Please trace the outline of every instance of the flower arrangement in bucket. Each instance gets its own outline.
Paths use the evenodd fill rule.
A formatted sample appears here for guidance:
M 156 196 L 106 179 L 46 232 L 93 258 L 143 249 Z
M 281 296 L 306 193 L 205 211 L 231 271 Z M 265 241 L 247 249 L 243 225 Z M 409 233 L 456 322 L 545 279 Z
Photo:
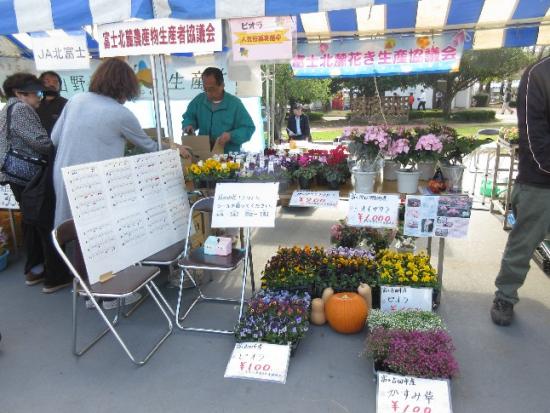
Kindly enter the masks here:
M 369 193 L 373 191 L 375 178 L 383 163 L 384 154 L 390 142 L 390 137 L 385 127 L 377 126 L 368 126 L 363 130 L 346 128 L 344 131 L 344 137 L 349 138 L 351 141 L 348 146 L 348 151 L 355 164 L 352 171 L 355 179 L 355 191 Z
M 4 270 L 7 266 L 7 262 L 9 254 L 8 245 L 8 238 L 3 228 L 4 227 L 0 227 L 0 271 Z

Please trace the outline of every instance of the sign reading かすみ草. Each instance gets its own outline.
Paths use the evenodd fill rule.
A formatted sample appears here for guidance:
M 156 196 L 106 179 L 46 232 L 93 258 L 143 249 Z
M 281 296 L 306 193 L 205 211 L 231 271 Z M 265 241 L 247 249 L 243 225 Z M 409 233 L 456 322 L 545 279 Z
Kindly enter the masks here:
M 452 413 L 449 385 L 449 380 L 430 379 L 426 379 L 379 372 L 378 377 L 377 402 L 377 413 Z

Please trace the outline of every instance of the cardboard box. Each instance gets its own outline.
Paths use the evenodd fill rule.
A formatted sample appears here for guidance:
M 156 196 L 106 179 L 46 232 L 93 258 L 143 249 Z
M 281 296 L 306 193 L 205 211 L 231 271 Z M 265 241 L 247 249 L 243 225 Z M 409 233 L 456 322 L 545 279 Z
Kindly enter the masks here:
M 183 135 L 182 138 L 182 145 L 190 148 L 194 156 L 193 162 L 197 162 L 199 160 L 205 160 L 212 157 L 212 152 L 210 146 L 210 141 L 208 135 Z
M 209 236 L 206 240 L 204 244 L 204 253 L 208 255 L 212 255 L 225 256 L 230 255 L 232 250 L 232 238 L 222 237 Z

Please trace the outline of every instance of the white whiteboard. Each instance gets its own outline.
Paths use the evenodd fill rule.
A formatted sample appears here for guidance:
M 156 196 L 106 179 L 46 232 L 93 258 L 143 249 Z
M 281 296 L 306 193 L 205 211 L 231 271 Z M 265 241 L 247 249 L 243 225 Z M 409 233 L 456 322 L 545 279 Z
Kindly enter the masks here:
M 183 174 L 178 152 L 174 150 L 164 151 L 79 165 L 62 169 L 63 176 L 72 213 L 91 285 L 98 281 L 101 275 L 122 270 L 171 245 L 185 237 L 189 213 L 189 205 L 185 188 Z

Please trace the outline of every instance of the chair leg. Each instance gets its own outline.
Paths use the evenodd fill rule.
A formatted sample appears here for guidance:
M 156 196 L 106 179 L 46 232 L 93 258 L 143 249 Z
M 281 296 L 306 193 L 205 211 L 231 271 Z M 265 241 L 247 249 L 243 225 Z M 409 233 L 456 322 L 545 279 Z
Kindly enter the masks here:
M 86 346 L 79 350 L 77 347 L 77 325 L 78 307 L 77 303 L 79 282 L 74 277 L 73 284 L 73 318 L 72 322 L 73 328 L 73 341 L 72 345 L 73 349 L 73 353 L 77 356 L 81 356 L 85 353 L 106 335 L 110 330 L 110 328 L 106 328 L 98 335 Z M 87 296 L 92 302 L 95 308 L 101 310 L 99 304 L 93 296 Z M 119 320 L 119 315 L 117 314 L 111 323 L 114 325 L 117 325 Z
M 104 336 L 109 332 L 111 332 L 119 343 L 127 355 L 133 363 L 139 366 L 144 365 L 158 349 L 163 342 L 169 337 L 173 330 L 172 320 L 165 310 L 161 302 L 158 297 L 162 297 L 162 301 L 166 301 L 153 281 L 150 281 L 145 287 L 150 296 L 151 296 L 167 322 L 167 330 L 161 338 L 155 344 L 145 357 L 140 360 L 137 360 L 124 341 L 115 327 L 122 314 L 122 303 L 123 299 L 119 299 L 119 305 L 115 319 L 111 322 L 103 310 L 92 295 L 89 296 L 100 316 L 107 325 L 107 329 L 103 332 L 95 339 L 83 350 L 75 353 L 80 356 L 90 349 L 94 345 Z M 73 333 L 76 339 L 76 328 Z

